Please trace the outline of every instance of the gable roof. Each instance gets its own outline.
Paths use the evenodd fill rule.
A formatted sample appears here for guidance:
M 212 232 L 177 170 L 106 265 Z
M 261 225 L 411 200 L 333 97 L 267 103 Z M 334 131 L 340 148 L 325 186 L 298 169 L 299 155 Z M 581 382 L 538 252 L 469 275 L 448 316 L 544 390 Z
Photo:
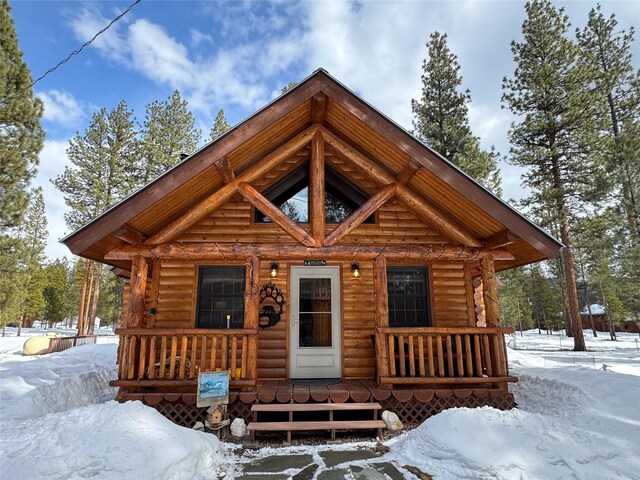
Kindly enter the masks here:
M 500 270 L 553 257 L 561 246 L 559 242 L 481 186 L 440 155 L 426 146 L 332 77 L 324 69 L 319 69 L 298 85 L 257 112 L 214 141 L 206 145 L 153 181 L 60 241 L 75 254 L 127 269 L 127 262 L 104 260 L 107 252 L 126 243 L 121 239 L 128 235 L 137 240 L 149 238 L 225 185 L 225 163 L 237 176 L 314 125 L 322 124 L 323 131 L 338 143 L 345 145 L 370 162 L 374 170 L 396 177 L 413 164 L 413 171 L 406 186 L 478 240 L 490 239 L 506 231 L 520 238 L 506 247 L 515 256 L 514 260 L 496 262 L 496 269 Z

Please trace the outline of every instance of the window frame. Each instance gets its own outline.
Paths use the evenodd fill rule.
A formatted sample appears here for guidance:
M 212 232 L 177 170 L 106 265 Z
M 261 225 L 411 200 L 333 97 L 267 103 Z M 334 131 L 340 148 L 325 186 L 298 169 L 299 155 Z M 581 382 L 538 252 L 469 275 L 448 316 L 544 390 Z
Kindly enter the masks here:
M 325 191 L 343 203 L 354 212 L 372 196 L 370 195 L 330 166 L 325 165 Z M 278 207 L 290 198 L 291 191 L 304 188 L 309 186 L 310 170 L 310 161 L 305 161 L 263 190 L 262 195 Z M 269 225 L 273 222 L 263 220 L 266 216 L 256 208 L 252 206 L 251 215 L 252 223 L 259 225 Z M 377 210 L 365 220 L 362 224 L 378 224 Z M 342 222 L 328 222 L 325 211 L 326 225 L 338 225 Z M 295 222 L 301 225 L 308 225 L 309 221 L 301 222 Z M 310 214 L 307 210 L 307 219 Z
M 386 269 L 387 282 L 386 287 L 387 291 L 388 319 L 389 328 L 426 328 L 433 327 L 433 306 L 434 302 L 433 295 L 432 269 L 430 265 L 400 264 L 388 265 Z M 426 324 L 415 324 L 409 325 L 405 322 L 402 324 L 393 324 L 391 319 L 396 317 L 394 314 L 392 318 L 392 310 L 398 310 L 393 306 L 392 297 L 390 293 L 389 286 L 391 276 L 389 272 L 404 270 L 422 270 L 425 291 L 423 296 L 425 304 L 424 308 Z M 393 297 L 397 297 L 395 294 Z
M 202 329 L 221 330 L 227 330 L 226 326 L 215 327 L 203 325 L 200 314 L 200 309 L 203 298 L 215 298 L 215 295 L 207 295 L 203 296 L 201 293 L 202 283 L 205 277 L 204 272 L 208 269 L 235 270 L 242 271 L 242 294 L 236 293 L 225 295 L 221 298 L 227 298 L 240 299 L 242 323 L 238 326 L 234 326 L 230 323 L 228 330 L 236 330 L 244 328 L 245 312 L 246 278 L 246 269 L 245 265 L 227 265 L 205 264 L 196 264 L 197 270 L 197 277 L 195 283 L 195 300 L 194 323 L 194 328 Z M 233 316 L 231 321 L 233 323 Z

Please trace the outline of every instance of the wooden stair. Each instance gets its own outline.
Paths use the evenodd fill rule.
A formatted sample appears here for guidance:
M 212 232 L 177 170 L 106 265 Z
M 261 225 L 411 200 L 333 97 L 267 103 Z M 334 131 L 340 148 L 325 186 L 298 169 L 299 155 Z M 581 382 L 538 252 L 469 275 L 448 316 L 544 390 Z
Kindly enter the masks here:
M 291 431 L 316 431 L 327 430 L 331 432 L 331 439 L 334 440 L 336 430 L 377 430 L 378 438 L 382 437 L 382 430 L 385 426 L 384 422 L 378 419 L 378 413 L 381 408 L 380 403 L 320 403 L 312 404 L 285 403 L 281 404 L 254 404 L 251 409 L 255 419 L 247 425 L 251 435 L 251 440 L 255 441 L 255 433 L 261 431 L 278 431 L 287 432 L 287 442 L 291 443 Z M 350 411 L 355 412 L 372 411 L 372 420 L 334 420 L 335 411 Z M 267 422 L 258 421 L 259 412 L 267 413 L 284 412 L 288 413 L 289 421 Z M 326 412 L 328 418 L 324 420 L 306 421 L 297 419 L 295 414 L 302 412 Z

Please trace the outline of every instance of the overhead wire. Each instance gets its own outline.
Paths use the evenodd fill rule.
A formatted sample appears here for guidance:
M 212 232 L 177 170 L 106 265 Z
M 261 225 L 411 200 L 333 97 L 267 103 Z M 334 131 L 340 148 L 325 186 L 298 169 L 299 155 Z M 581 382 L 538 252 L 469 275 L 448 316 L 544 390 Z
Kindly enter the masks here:
M 103 28 L 94 35 L 91 39 L 87 41 L 77 49 L 73 51 L 65 58 L 49 69 L 30 84 L 22 89 L 7 97 L 8 99 L 12 98 L 33 87 L 37 83 L 66 63 L 70 61 L 75 56 L 81 53 L 83 49 L 90 45 L 102 34 L 106 31 L 114 24 L 122 18 L 136 5 L 143 0 L 136 0 L 128 6 L 123 12 L 118 15 Z

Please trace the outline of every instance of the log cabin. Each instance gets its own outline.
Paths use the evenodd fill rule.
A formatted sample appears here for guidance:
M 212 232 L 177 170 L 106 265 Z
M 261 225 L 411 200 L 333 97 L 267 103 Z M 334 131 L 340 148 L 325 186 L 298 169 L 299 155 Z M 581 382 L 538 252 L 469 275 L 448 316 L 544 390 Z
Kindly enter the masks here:
M 229 413 L 250 421 L 257 405 L 321 405 L 374 404 L 395 411 L 404 422 L 419 422 L 447 407 L 488 405 L 509 409 L 515 404 L 507 386 L 518 379 L 509 375 L 504 336 L 513 330 L 501 327 L 496 292 L 496 272 L 554 257 L 562 245 L 325 72 L 321 68 L 291 90 L 62 241 L 74 254 L 113 266 L 113 272 L 130 279 L 124 291 L 118 358 L 118 400 L 141 400 L 180 424 L 190 426 L 206 414 L 196 406 L 196 382 L 199 372 L 228 371 L 230 376 Z

